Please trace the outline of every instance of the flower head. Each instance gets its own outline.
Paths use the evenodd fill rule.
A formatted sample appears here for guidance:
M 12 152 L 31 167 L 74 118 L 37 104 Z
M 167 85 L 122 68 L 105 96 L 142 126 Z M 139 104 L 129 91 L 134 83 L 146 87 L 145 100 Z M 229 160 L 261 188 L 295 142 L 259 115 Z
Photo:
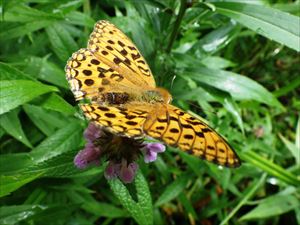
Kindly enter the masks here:
M 120 136 L 111 133 L 97 126 L 95 123 L 91 122 L 85 131 L 84 136 L 87 142 L 84 149 L 78 152 L 74 160 L 74 164 L 79 168 L 85 168 L 91 164 L 98 165 L 100 164 L 100 156 L 109 161 L 104 173 L 105 179 L 112 179 L 117 177 L 125 183 L 130 183 L 133 181 L 139 166 L 135 161 L 139 158 L 141 154 L 144 154 L 144 161 L 148 163 L 156 160 L 158 153 L 165 151 L 165 146 L 159 143 L 143 143 L 143 139 L 137 139 Z

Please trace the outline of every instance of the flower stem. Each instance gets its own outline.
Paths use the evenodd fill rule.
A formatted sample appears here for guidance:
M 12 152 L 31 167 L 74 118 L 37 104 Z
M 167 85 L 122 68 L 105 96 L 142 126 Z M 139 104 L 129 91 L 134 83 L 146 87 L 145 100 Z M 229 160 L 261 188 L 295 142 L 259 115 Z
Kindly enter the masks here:
M 180 24 L 182 20 L 184 15 L 187 8 L 187 0 L 181 0 L 181 3 L 179 12 L 175 22 L 173 30 L 171 35 L 169 41 L 168 45 L 166 49 L 166 53 L 170 53 L 171 50 L 174 42 L 176 38 L 180 25 Z

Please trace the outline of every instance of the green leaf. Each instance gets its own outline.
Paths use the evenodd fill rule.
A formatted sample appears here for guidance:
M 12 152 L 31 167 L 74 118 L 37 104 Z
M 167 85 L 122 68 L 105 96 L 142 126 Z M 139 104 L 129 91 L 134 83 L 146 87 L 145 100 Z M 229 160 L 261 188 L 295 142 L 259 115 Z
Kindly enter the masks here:
M 93 18 L 88 15 L 85 14 L 81 12 L 76 11 L 72 11 L 66 15 L 66 19 L 72 24 L 79 25 L 93 29 L 94 25 L 96 22 Z
M 95 214 L 93 215 L 109 218 L 123 218 L 128 217 L 128 213 L 125 210 L 118 208 L 115 206 L 111 204 L 98 202 L 97 201 L 93 201 L 89 200 L 91 201 L 86 202 L 83 207 L 89 212 L 91 212 Z
M 229 224 L 228 223 L 228 221 L 236 214 L 239 209 L 249 201 L 257 191 L 259 187 L 261 187 L 264 183 L 266 178 L 266 174 L 262 174 L 262 175 L 259 180 L 257 179 L 255 179 L 252 183 L 244 192 L 242 196 L 240 201 L 235 206 L 229 214 L 224 218 L 220 224 L 221 225 Z
M 41 107 L 27 104 L 23 106 L 24 110 L 33 123 L 47 136 L 49 136 L 53 134 L 57 129 L 64 127 L 71 121 L 66 118 L 59 113 L 48 110 L 46 110 Z
M 203 64 L 207 67 L 209 68 L 216 69 L 224 69 L 226 68 L 235 66 L 236 64 L 224 58 L 216 56 L 209 56 L 207 57 L 202 59 L 201 62 Z
M 264 219 L 270 217 L 277 216 L 290 211 L 294 209 L 299 208 L 300 204 L 300 203 L 299 199 L 295 196 L 291 195 L 282 195 L 278 194 L 261 200 L 257 207 L 256 207 L 252 210 L 240 218 L 241 222 L 243 220 L 259 220 Z
M 34 204 L 30 205 L 21 205 L 5 206 L 0 208 L 0 224 L 6 225 L 17 224 L 23 221 L 27 221 L 27 225 L 30 221 L 34 221 L 38 224 L 42 224 L 46 221 L 51 221 L 50 225 L 51 224 L 62 224 L 61 219 L 66 217 L 74 211 L 79 206 L 73 204 L 55 205 L 41 205 Z
M 44 20 L 46 21 L 40 20 L 42 21 L 36 21 L 25 23 L 5 22 L 1 22 L 0 25 L 0 40 L 5 41 L 14 38 L 18 37 L 23 36 L 30 33 L 41 29 L 51 25 L 53 22 L 54 21 L 50 21 Z
M 28 22 L 33 22 L 39 20 L 54 20 L 63 19 L 62 15 L 61 14 L 49 13 L 44 12 L 36 9 L 32 7 L 27 6 L 23 4 L 14 4 L 13 7 L 9 8 L 5 13 L 5 21 L 16 22 L 22 21 L 23 23 Z
M 300 165 L 300 148 L 297 148 L 297 147 L 294 143 L 290 141 L 286 138 L 280 134 L 279 135 L 279 136 L 282 141 L 285 145 L 287 149 L 291 152 L 295 159 L 296 163 Z
M 46 139 L 39 145 L 35 148 L 33 149 L 31 153 L 35 163 L 39 163 L 61 154 L 61 153 L 79 149 L 78 148 L 78 147 L 82 140 L 82 131 L 81 126 L 77 123 L 71 123 L 64 127 L 62 128 L 55 133 L 51 136 Z
M 1 81 L 0 89 L 1 87 L 0 106 L 1 104 L 0 114 L 2 114 L 23 104 L 33 99 L 38 96 L 46 93 L 49 92 L 57 91 L 57 88 L 39 83 L 37 82 L 26 80 L 3 80 L 5 81 Z
M 39 174 L 23 175 L 6 176 L 2 175 L 0 177 L 0 181 L 1 185 L 0 192 L 0 197 L 1 197 L 5 196 L 18 189 L 22 186 L 36 179 L 42 175 L 42 173 L 37 173 Z M 1 213 L 1 209 L 0 211 Z M 1 219 L 1 215 L 0 217 Z M 2 222 L 1 224 L 3 224 Z
M 30 148 L 32 148 L 32 146 L 31 144 L 24 133 L 22 128 L 21 123 L 18 116 L 18 109 L 17 111 L 16 109 L 12 111 L 1 115 L 0 118 L 0 122 L 1 126 L 5 131 L 16 139 L 23 143 L 25 145 Z
M 216 11 L 237 21 L 243 25 L 251 29 L 257 33 L 262 35 L 272 40 L 274 40 L 295 50 L 300 52 L 300 26 L 299 28 L 300 19 L 299 17 L 277 10 L 260 5 L 248 4 L 229 2 L 216 2 L 212 3 L 216 6 Z
M 139 170 L 138 173 L 136 177 L 134 182 L 136 187 L 138 199 L 138 202 L 134 201 L 132 197 L 125 185 L 118 179 L 112 179 L 108 181 L 110 187 L 115 195 L 119 200 L 125 209 L 128 210 L 131 215 L 136 221 L 139 225 L 149 225 L 153 224 L 153 220 L 152 207 L 151 199 L 148 186 L 143 177 L 143 176 Z M 146 187 L 146 191 L 142 189 Z M 146 197 L 141 195 L 146 194 Z
M 222 70 L 218 70 L 201 67 L 194 67 L 186 71 L 180 72 L 180 75 L 189 77 L 197 81 L 214 87 L 227 92 L 236 100 L 254 100 L 260 102 L 283 109 L 283 107 L 279 101 L 267 90 L 261 85 L 255 81 L 250 79 L 245 76 L 239 75 L 235 73 Z
M 300 178 L 278 165 L 252 151 L 247 151 L 249 152 L 244 153 L 241 155 L 243 159 L 249 162 L 255 166 L 260 168 L 264 171 L 271 175 L 276 177 L 286 183 L 291 185 L 298 186 L 300 185 Z
M 0 80 L 33 80 L 30 76 L 13 67 L 8 64 L 1 62 L 0 63 Z
M 61 97 L 58 95 L 54 93 L 53 93 L 48 96 L 44 98 L 40 105 L 41 106 L 46 109 L 52 110 L 63 113 L 67 115 L 74 115 L 76 112 L 76 110 L 67 102 Z
M 30 166 L 33 165 L 34 162 L 30 154 L 31 153 L 15 153 L 11 154 L 2 154 L 0 158 L 0 174 L 10 176 L 16 176 L 16 174 L 20 174 L 21 171 Z
M 177 197 L 184 189 L 186 186 L 189 178 L 188 174 L 191 174 L 186 172 L 186 173 L 181 174 L 177 179 L 167 186 L 160 196 L 157 200 L 155 204 L 156 207 L 161 206 L 161 205 L 170 201 Z
M 60 87 L 67 89 L 69 89 L 69 86 L 66 79 L 65 75 L 64 68 L 53 63 L 48 60 L 47 57 L 42 58 L 36 57 L 29 57 L 31 58 L 25 60 L 26 67 L 24 68 L 24 72 L 29 74 L 33 74 L 40 80 L 42 80 Z
M 83 171 L 74 166 L 74 158 L 77 153 L 78 153 L 78 149 L 74 151 L 69 151 L 60 153 L 44 161 L 35 164 L 26 168 L 21 172 L 24 174 L 33 174 L 42 173 L 43 178 L 44 177 L 68 177 L 82 172 Z M 103 170 L 103 166 L 102 168 L 101 166 L 102 170 L 98 170 L 98 174 L 100 174 Z
M 137 194 L 138 201 L 137 204 L 141 209 L 143 212 L 145 219 L 150 223 L 148 224 L 153 224 L 153 210 L 151 194 L 149 188 L 148 184 L 141 172 L 138 172 L 136 175 L 134 184 L 135 183 Z
M 59 59 L 61 59 L 61 61 L 66 62 L 68 59 L 72 54 L 74 52 L 79 48 L 78 46 L 72 37 L 67 31 L 62 24 L 58 23 L 57 23 L 52 26 L 47 28 L 46 30 L 50 41 L 54 51 Z

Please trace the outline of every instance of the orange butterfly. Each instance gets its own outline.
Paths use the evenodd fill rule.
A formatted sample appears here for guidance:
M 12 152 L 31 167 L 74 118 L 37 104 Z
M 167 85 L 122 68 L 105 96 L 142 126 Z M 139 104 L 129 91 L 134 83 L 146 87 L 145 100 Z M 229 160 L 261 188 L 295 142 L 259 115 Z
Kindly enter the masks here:
M 142 137 L 147 135 L 163 142 L 171 146 L 177 147 L 186 152 L 223 166 L 236 167 L 240 165 L 240 160 L 234 151 L 226 141 L 215 131 L 202 121 L 174 106 L 170 104 L 172 98 L 168 91 L 162 88 L 156 87 L 155 81 L 150 69 L 145 60 L 137 48 L 125 34 L 108 21 L 103 20 L 96 23 L 94 30 L 90 36 L 87 48 L 81 49 L 72 55 L 66 66 L 66 71 L 67 79 L 75 96 L 76 100 L 85 99 L 89 99 L 90 103 L 80 105 L 86 117 L 100 126 L 117 135 L 124 135 L 128 137 Z

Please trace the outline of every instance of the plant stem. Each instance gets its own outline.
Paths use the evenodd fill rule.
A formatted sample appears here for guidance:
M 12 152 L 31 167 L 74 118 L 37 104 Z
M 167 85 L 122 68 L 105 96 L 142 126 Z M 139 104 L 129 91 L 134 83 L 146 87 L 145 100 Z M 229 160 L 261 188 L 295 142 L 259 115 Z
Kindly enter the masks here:
M 171 50 L 174 42 L 176 38 L 180 25 L 181 22 L 187 8 L 187 0 L 181 0 L 181 3 L 179 12 L 176 20 L 174 26 L 172 33 L 170 37 L 168 45 L 166 49 L 166 53 L 170 53 Z

